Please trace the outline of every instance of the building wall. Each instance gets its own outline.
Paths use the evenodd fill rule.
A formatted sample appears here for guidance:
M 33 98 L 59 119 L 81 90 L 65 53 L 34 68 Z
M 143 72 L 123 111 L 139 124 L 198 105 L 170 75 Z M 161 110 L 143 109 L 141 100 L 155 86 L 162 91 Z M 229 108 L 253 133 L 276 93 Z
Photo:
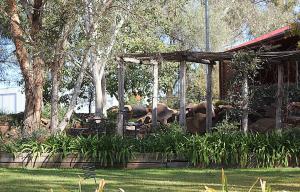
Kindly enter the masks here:
M 255 79 L 259 86 L 260 85 L 276 85 L 278 81 L 278 79 L 277 64 L 273 63 L 265 63 L 263 69 L 261 69 Z M 223 99 L 225 98 L 227 94 L 227 90 L 231 89 L 230 88 L 229 83 L 231 80 L 234 74 L 232 70 L 230 68 L 230 62 L 228 61 L 226 62 L 222 62 L 220 68 L 220 86 L 221 98 Z M 283 80 L 285 85 L 289 85 L 296 84 L 297 82 L 297 73 L 300 74 L 298 65 L 296 65 L 296 61 L 282 61 L 284 66 Z M 298 64 L 300 64 L 300 60 L 299 59 Z M 299 77 L 300 75 L 298 75 L 298 79 Z M 299 83 L 299 79 L 298 80 Z
M 17 87 L 15 88 L 1 88 L 0 91 L 0 112 L 3 113 L 16 113 L 23 112 L 25 108 L 25 94 L 23 93 L 22 92 L 21 88 Z
M 285 30 L 285 32 L 256 42 L 252 44 L 248 44 L 247 46 L 243 46 L 227 51 L 230 52 L 238 51 L 247 50 L 245 51 L 251 50 L 258 51 L 264 48 L 269 48 L 271 52 L 282 51 L 289 51 L 298 50 L 298 46 L 297 42 L 300 41 L 300 36 L 288 36 L 284 34 L 289 32 Z M 277 84 L 278 81 L 277 76 L 278 75 L 277 68 L 277 63 L 264 63 L 263 69 L 260 70 L 257 76 L 256 81 L 261 85 L 270 85 Z M 298 81 L 296 77 L 297 72 L 299 75 L 299 65 L 297 69 L 296 60 L 287 61 L 289 60 L 280 60 L 276 61 L 284 64 L 284 84 L 289 85 L 300 81 L 298 76 Z M 232 77 L 233 72 L 230 68 L 230 61 L 226 61 L 221 63 L 220 70 L 220 86 L 221 98 L 225 99 L 227 91 L 231 88 L 228 87 L 228 83 Z M 300 63 L 300 59 L 298 59 L 298 63 Z

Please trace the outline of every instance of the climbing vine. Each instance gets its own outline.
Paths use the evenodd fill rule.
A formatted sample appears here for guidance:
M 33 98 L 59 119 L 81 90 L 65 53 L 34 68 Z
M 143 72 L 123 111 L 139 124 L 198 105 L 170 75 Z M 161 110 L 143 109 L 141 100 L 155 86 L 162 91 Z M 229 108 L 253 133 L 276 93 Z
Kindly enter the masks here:
M 250 52 L 246 52 L 242 51 L 244 52 L 236 52 L 233 57 L 231 64 L 231 68 L 233 69 L 234 73 L 234 83 L 238 83 L 238 84 L 243 80 L 245 75 L 247 76 L 249 81 L 252 82 L 254 82 L 254 80 L 260 68 L 261 70 L 262 66 L 262 63 L 258 58 L 256 53 L 252 51 Z
M 235 114 L 235 119 L 239 118 L 241 114 L 242 110 L 241 110 L 245 103 L 245 99 L 244 97 L 243 99 L 242 92 L 243 94 L 242 87 L 245 79 L 246 77 L 249 85 L 253 85 L 255 82 L 255 77 L 258 75 L 259 71 L 262 67 L 263 62 L 258 58 L 257 54 L 253 51 L 249 51 L 247 52 L 243 51 L 241 52 L 236 52 L 234 55 L 230 65 L 231 71 L 233 71 L 233 78 L 231 79 L 229 93 L 228 91 L 229 100 L 235 107 L 237 110 Z M 253 94 L 251 88 L 247 96 L 249 100 L 246 101 L 247 103 L 251 102 Z

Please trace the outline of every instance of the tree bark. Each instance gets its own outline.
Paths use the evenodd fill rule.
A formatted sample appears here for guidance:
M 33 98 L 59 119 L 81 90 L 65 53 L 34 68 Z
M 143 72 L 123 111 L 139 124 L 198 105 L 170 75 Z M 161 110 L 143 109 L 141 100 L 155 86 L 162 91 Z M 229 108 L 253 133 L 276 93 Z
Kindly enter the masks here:
M 298 61 L 296 61 L 295 69 L 296 67 L 295 74 L 295 80 L 296 86 L 298 89 L 299 85 L 299 74 L 298 69 L 299 71 Z
M 118 135 L 123 136 L 124 130 L 124 78 L 125 74 L 124 67 L 124 62 L 123 60 L 119 60 L 118 63 L 118 93 L 119 109 L 117 121 L 117 131 Z
M 91 58 L 94 58 L 92 63 L 91 61 L 92 67 L 93 82 L 95 89 L 95 115 L 97 118 L 101 118 L 105 117 L 105 111 L 104 113 L 105 105 L 105 98 L 106 92 L 105 88 L 103 91 L 103 82 L 105 70 L 105 67 L 106 61 L 101 60 L 101 58 L 97 57 L 97 52 L 94 47 L 93 57 Z
M 92 103 L 94 99 L 94 90 L 91 85 L 89 88 L 89 115 L 91 115 L 92 111 Z
M 51 113 L 50 128 L 53 134 L 54 133 L 58 131 L 58 124 L 59 118 L 58 120 L 59 104 L 59 88 L 61 79 L 60 78 L 60 73 L 65 61 L 66 54 L 65 53 L 67 41 L 68 36 L 69 37 L 71 30 L 71 25 L 73 25 L 76 20 L 76 19 L 73 20 L 68 22 L 63 28 L 61 35 L 56 44 L 55 52 L 54 61 L 51 66 L 51 78 L 52 84 L 51 99 Z
M 36 130 L 40 128 L 41 109 L 42 107 L 43 89 L 44 73 L 42 65 L 43 67 L 43 62 L 41 58 L 38 57 L 34 59 L 33 64 L 33 74 L 35 74 L 32 84 L 25 81 L 25 97 L 26 97 L 25 101 L 24 122 L 23 120 L 24 126 L 24 133 L 26 137 L 26 134 L 30 135 Z
M 94 79 L 95 95 L 95 116 L 103 118 L 104 116 L 104 104 L 105 106 L 104 100 L 105 90 L 102 89 L 102 77 L 95 77 L 94 75 Z
M 35 55 L 32 62 L 32 66 L 30 63 L 30 59 L 26 48 L 22 40 L 23 38 L 23 32 L 21 27 L 17 4 L 15 0 L 7 0 L 8 11 L 10 18 L 11 35 L 15 45 L 16 49 L 16 54 L 22 73 L 24 79 L 26 100 L 25 101 L 24 119 L 23 123 L 24 125 L 23 134 L 24 136 L 31 135 L 33 131 L 39 128 L 40 124 L 41 110 L 43 94 L 42 96 L 43 89 L 44 73 L 44 63 L 41 57 Z M 41 12 L 40 8 L 42 5 L 42 0 L 35 0 L 34 3 L 34 10 L 32 18 L 30 22 L 32 26 L 31 31 L 31 36 L 34 41 L 38 40 L 36 35 L 39 31 L 41 27 Z
M 242 128 L 245 134 L 247 134 L 248 130 L 248 111 L 249 95 L 248 97 L 249 92 L 248 79 L 247 74 L 244 74 L 243 84 L 242 91 L 243 102 L 242 111 Z
M 151 64 L 153 64 L 153 88 L 152 105 L 152 126 L 153 128 L 157 128 L 157 113 L 158 97 L 158 91 L 159 87 L 158 82 L 159 84 L 158 75 L 158 64 L 155 60 L 155 62 Z
M 183 60 L 180 64 L 180 72 L 179 70 L 180 78 L 180 112 L 179 121 L 180 125 L 185 133 L 186 131 L 186 64 Z
M 284 79 L 283 80 L 284 70 L 282 62 L 277 65 L 278 69 L 278 83 L 276 99 L 276 130 L 277 132 L 281 132 L 282 126 L 282 109 L 284 93 L 284 87 L 283 83 Z
M 56 132 L 56 131 L 58 124 L 58 108 L 59 102 L 58 104 L 59 98 L 59 88 L 60 80 L 58 72 L 59 74 L 59 68 L 55 66 L 54 65 L 52 69 L 51 72 L 52 83 L 51 98 L 51 113 L 50 128 L 52 132 Z M 53 64 L 55 65 L 57 64 Z
M 93 71 L 92 70 L 93 77 L 93 81 L 95 89 L 95 116 L 98 117 L 102 117 L 100 118 L 106 117 L 106 89 L 105 68 L 110 54 L 111 54 L 113 46 L 115 45 L 116 39 L 119 32 L 124 23 L 124 19 L 123 16 L 117 25 L 112 27 L 113 28 L 112 33 L 109 44 L 105 48 L 96 46 L 94 51 L 93 54 L 94 62 L 91 62 Z
M 206 111 L 206 131 L 207 133 L 211 132 L 212 126 L 212 67 L 211 65 L 207 65 L 207 69 L 206 84 L 206 100 L 207 104 Z
M 60 123 L 57 130 L 62 131 L 60 132 L 64 131 L 64 130 L 68 124 L 76 106 L 78 95 L 79 97 L 82 82 L 84 77 L 85 72 L 88 65 L 88 56 L 90 51 L 90 47 L 87 47 L 84 53 L 83 60 L 78 76 L 77 80 L 75 84 L 74 90 L 72 96 L 68 109 L 63 119 Z
M 104 66 L 99 66 L 102 68 L 99 70 L 94 70 L 93 73 L 93 81 L 95 89 L 95 116 L 98 117 L 102 117 L 100 118 L 106 117 L 106 109 L 105 111 L 106 105 L 106 86 L 105 71 Z

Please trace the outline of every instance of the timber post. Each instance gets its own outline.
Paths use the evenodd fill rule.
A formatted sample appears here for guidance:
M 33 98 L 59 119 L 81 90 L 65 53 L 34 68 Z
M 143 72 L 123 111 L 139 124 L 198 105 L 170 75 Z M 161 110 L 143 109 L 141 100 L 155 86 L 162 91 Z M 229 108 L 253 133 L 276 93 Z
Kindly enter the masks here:
M 157 113 L 158 97 L 158 62 L 153 60 L 151 62 L 153 65 L 153 89 L 152 106 L 152 127 L 155 128 L 157 127 Z
M 298 72 L 299 68 L 298 70 L 299 65 L 298 67 L 298 61 L 296 61 L 295 69 L 296 68 L 295 72 L 296 72 L 295 78 L 295 82 L 297 89 L 299 86 L 299 73 Z
M 123 136 L 124 134 L 124 98 L 124 85 L 125 81 L 124 78 L 125 74 L 124 67 L 124 63 L 123 59 L 119 58 L 118 59 L 118 91 L 119 107 L 117 123 L 117 131 L 118 135 Z
M 179 123 L 185 133 L 186 129 L 186 63 L 185 61 L 181 61 L 180 64 L 179 78 L 180 84 L 180 110 Z
M 278 83 L 276 99 L 276 129 L 277 131 L 281 131 L 282 127 L 282 112 L 283 98 L 284 94 L 283 83 L 283 74 L 284 70 L 283 65 L 284 64 L 280 63 L 276 66 L 278 66 Z
M 207 103 L 206 110 L 206 131 L 207 133 L 211 132 L 212 124 L 212 68 L 213 68 L 212 64 L 208 65 L 207 64 L 207 69 L 206 86 L 206 105 Z
M 241 121 L 242 127 L 242 129 L 246 135 L 248 131 L 248 111 L 249 95 L 249 90 L 248 79 L 247 74 L 244 74 L 242 89 L 243 106 L 242 107 L 242 123 Z

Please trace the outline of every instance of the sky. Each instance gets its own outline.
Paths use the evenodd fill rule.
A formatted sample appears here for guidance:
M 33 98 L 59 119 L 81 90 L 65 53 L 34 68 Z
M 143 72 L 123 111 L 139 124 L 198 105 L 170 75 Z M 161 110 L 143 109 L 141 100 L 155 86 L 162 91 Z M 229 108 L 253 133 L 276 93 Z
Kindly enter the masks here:
M 15 48 L 13 42 L 10 40 L 1 36 L 0 37 L 0 61 L 8 55 L 8 62 L 1 62 L 0 65 L 1 74 L 0 81 L 0 88 L 13 87 L 18 87 L 21 80 L 21 71 L 17 63 L 16 57 L 14 56 L 14 52 Z

